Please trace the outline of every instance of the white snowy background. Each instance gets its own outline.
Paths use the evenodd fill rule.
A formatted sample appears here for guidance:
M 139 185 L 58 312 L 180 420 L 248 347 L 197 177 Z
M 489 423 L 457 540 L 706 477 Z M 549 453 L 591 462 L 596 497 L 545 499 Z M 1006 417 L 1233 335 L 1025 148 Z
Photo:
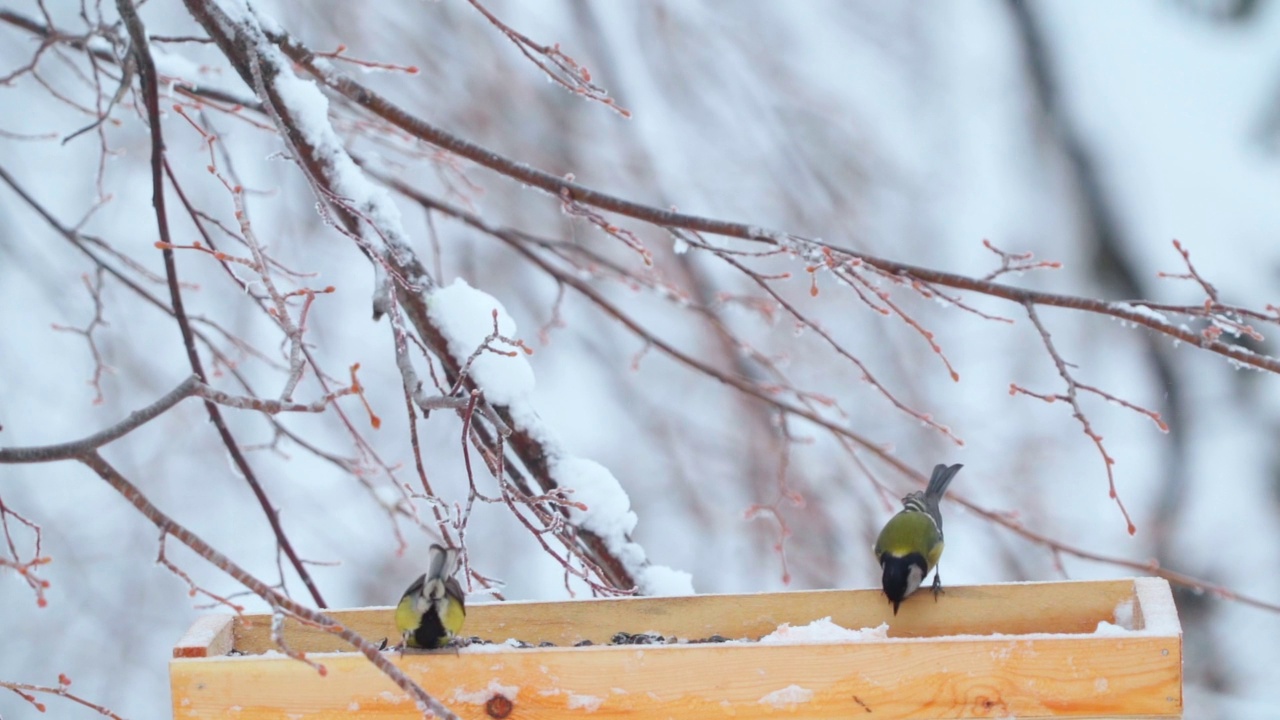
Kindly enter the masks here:
M 1228 302 L 1257 308 L 1280 303 L 1280 161 L 1273 116 L 1280 99 L 1280 7 L 1262 2 L 1245 21 L 1222 20 L 1208 2 L 1030 2 L 1063 116 L 1088 152 L 1115 223 L 1111 249 L 1100 250 L 1074 170 L 1038 104 L 1016 16 L 1009 3 L 755 2 L 492 1 L 486 6 L 529 37 L 564 47 L 635 117 L 624 119 L 549 82 L 464 1 L 382 3 L 274 0 L 255 4 L 319 51 L 345 44 L 351 56 L 420 67 L 420 74 L 351 72 L 425 119 L 522 162 L 646 204 L 789 231 L 924 267 L 982 277 L 997 263 L 981 241 L 1065 264 L 1007 280 L 1034 289 L 1118 300 L 1115 252 L 1151 299 L 1192 305 L 1204 299 L 1197 284 L 1156 276 L 1186 271 L 1171 243 L 1176 237 Z M 723 312 L 739 333 L 784 362 L 796 385 L 836 398 L 852 426 L 925 473 L 936 461 L 965 463 L 952 491 L 986 507 L 1017 513 L 1027 526 L 1084 550 L 1162 564 L 1271 602 L 1280 602 L 1279 378 L 1234 368 L 1216 356 L 1158 341 L 1173 371 L 1168 385 L 1158 381 L 1142 331 L 1078 312 L 1041 310 L 1059 348 L 1084 381 L 1163 412 L 1171 395 L 1182 405 L 1168 436 L 1138 414 L 1092 399 L 1085 406 L 1115 459 L 1118 488 L 1139 529 L 1132 538 L 1108 493 L 1102 461 L 1065 406 L 1009 395 L 1009 383 L 1057 393 L 1062 383 L 1024 314 L 991 298 L 966 298 L 980 308 L 1017 319 L 1011 327 L 928 303 L 907 301 L 955 365 L 960 382 L 902 322 L 877 315 L 819 273 L 817 298 L 797 262 L 792 298 L 866 362 L 888 388 L 953 429 L 963 448 L 897 411 L 812 335 L 730 305 Z M 501 301 L 533 353 L 533 408 L 568 451 L 605 466 L 618 478 L 638 519 L 633 536 L 655 563 L 691 573 L 698 593 L 877 585 L 870 543 L 890 509 L 856 465 L 819 429 L 796 423 L 787 480 L 807 503 L 778 505 L 789 526 L 786 585 L 776 522 L 746 511 L 776 501 L 778 452 L 764 414 L 728 389 L 673 364 L 645 346 L 571 293 L 545 343 L 537 331 L 550 320 L 557 287 L 490 239 L 438 218 L 443 285 L 458 277 Z M 168 650 L 201 611 L 182 583 L 156 564 L 156 531 L 81 465 L 0 466 L 0 499 L 43 526 L 49 607 L 39 609 L 24 582 L 0 571 L 0 679 L 52 685 L 65 672 L 75 691 L 133 719 L 166 715 Z M 176 327 L 109 280 L 99 341 L 108 365 L 104 404 L 93 405 L 92 362 L 84 340 L 50 325 L 84 326 L 94 311 L 80 278 L 93 267 L 3 184 L 0 191 L 0 447 L 61 442 L 97 431 L 164 393 L 189 373 Z M 246 189 L 255 230 L 278 260 L 338 290 L 315 301 L 308 337 L 332 373 L 357 362 L 383 429 L 365 433 L 388 463 L 413 464 L 387 325 L 369 320 L 374 275 L 355 247 L 320 221 L 313 195 L 273 134 L 215 113 L 229 163 Z M 401 556 L 375 493 L 295 446 L 250 454 L 290 536 L 333 607 L 392 604 L 423 565 L 430 535 L 413 531 Z M 261 577 L 276 577 L 271 529 L 195 401 L 188 401 L 103 452 L 159 506 Z M 1266 718 L 1278 704 L 1280 615 L 1182 591 L 1187 718 Z M 27 77 L 0 91 L 0 165 L 67 225 L 77 224 L 99 198 L 97 137 L 58 141 L 89 122 Z M 113 196 L 83 227 L 162 273 L 150 203 L 149 136 L 129 103 L 108 127 L 103 190 Z M 531 189 L 464 163 L 472 188 L 428 161 L 392 171 L 501 223 L 602 248 L 639 273 L 639 259 Z M 566 597 L 563 573 L 502 507 L 481 507 L 468 533 L 469 560 L 514 599 Z M 1062 577 L 1051 554 L 952 505 L 946 506 L 948 584 Z M 179 253 L 191 314 L 207 316 L 271 352 L 280 336 L 210 261 Z M 665 340 L 728 367 L 703 324 L 653 293 L 597 278 L 591 282 Z M 751 291 L 741 277 L 696 252 L 677 256 L 669 236 L 626 221 L 651 248 L 663 278 L 739 294 Z M 172 113 L 164 123 L 169 154 L 197 202 L 231 217 L 228 194 L 207 173 L 202 139 Z M 419 428 L 433 483 L 445 497 L 466 498 L 456 418 L 440 411 Z M 161 70 L 247 95 L 215 50 L 168 44 Z M 350 453 L 350 438 L 329 414 L 283 418 L 288 426 L 337 454 Z M 179 2 L 149 2 L 141 13 L 153 36 L 198 33 Z M 28 63 L 37 44 L 30 35 L 0 22 L 0 75 Z M 207 588 L 235 593 L 233 583 L 170 544 L 171 556 Z M 423 213 L 397 197 L 407 229 L 423 259 L 433 257 Z M 85 91 L 69 63 L 46 59 L 40 77 L 69 93 Z M 1127 577 L 1132 570 L 1061 557 L 1069 578 Z M 246 445 L 270 441 L 266 424 L 249 412 L 227 413 Z M 282 374 L 250 359 L 241 367 L 270 396 Z M 56 22 L 81 29 L 78 2 L 45 2 Z M 30 717 L 29 704 L 0 694 L 0 718 Z M 57 718 L 97 715 L 46 697 Z M 0 0 L 0 8 L 39 18 L 35 3 Z M 885 472 L 898 494 L 915 487 Z M 358 141 L 361 155 L 380 155 L 380 146 Z

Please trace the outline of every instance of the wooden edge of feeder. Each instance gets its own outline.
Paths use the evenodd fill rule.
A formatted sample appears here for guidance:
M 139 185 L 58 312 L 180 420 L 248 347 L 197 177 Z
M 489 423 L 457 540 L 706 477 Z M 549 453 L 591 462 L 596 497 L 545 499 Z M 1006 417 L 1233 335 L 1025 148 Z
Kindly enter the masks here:
M 808 718 L 860 717 L 869 712 L 885 718 L 1003 717 L 1048 718 L 1058 717 L 1177 718 L 1182 714 L 1179 639 L 1136 631 L 1120 635 L 1103 634 L 940 638 L 936 641 L 881 639 L 859 642 L 562 647 L 487 652 L 390 653 L 385 657 L 465 720 L 488 720 L 496 700 L 515 705 L 519 717 L 735 717 L 745 720 L 765 720 L 785 713 Z M 301 711 L 327 717 L 356 712 L 397 720 L 422 717 L 410 699 L 360 654 L 338 653 L 308 656 L 326 669 L 324 673 L 282 655 L 171 662 L 171 681 L 175 718 L 282 718 Z
M 765 720 L 786 712 L 805 717 L 861 717 L 864 711 L 887 717 L 987 717 L 1004 713 L 1030 718 L 1064 717 L 1127 720 L 1182 717 L 1182 633 L 1168 582 L 1158 577 L 1114 580 L 955 586 L 936 602 L 924 592 L 887 619 L 891 626 L 938 631 L 940 635 L 901 634 L 856 641 L 610 645 L 475 649 L 414 654 L 387 653 L 385 657 L 466 720 L 489 720 L 494 698 L 517 702 L 524 717 L 583 717 L 596 713 L 645 717 L 702 717 L 732 714 L 744 720 Z M 272 614 L 202 617 L 176 646 L 169 670 L 174 718 L 281 718 L 301 707 L 323 714 L 360 712 L 396 720 L 422 717 L 411 701 L 363 656 L 340 646 L 332 632 L 286 620 L 281 632 L 289 646 L 325 668 L 323 672 L 269 649 Z M 487 604 L 469 610 L 467 632 L 499 642 L 505 637 L 563 637 L 609 629 L 659 632 L 692 639 L 682 631 L 724 628 L 756 638 L 785 622 L 796 627 L 827 616 L 846 628 L 876 628 L 886 604 L 875 591 L 861 590 Z M 332 618 L 376 643 L 393 625 L 390 607 L 327 611 Z M 992 628 L 1027 627 L 1024 633 L 1004 633 Z M 233 646 L 246 655 L 226 658 Z M 1008 625 L 1007 614 L 1025 616 Z M 1104 621 L 1127 631 L 1102 627 Z
M 234 647 L 234 629 L 236 616 L 229 614 L 217 614 L 199 617 L 174 647 L 173 658 L 196 658 L 215 657 L 228 655 Z
M 657 632 L 669 637 L 702 638 L 717 634 L 727 637 L 757 639 L 784 624 L 800 626 L 825 617 L 844 628 L 871 628 L 887 621 L 890 637 L 941 637 L 955 635 L 1062 633 L 1084 635 L 1094 632 L 1100 621 L 1163 635 L 1182 635 L 1168 582 L 1160 578 L 1127 578 L 1114 580 L 1062 581 L 949 587 L 939 600 L 947 612 L 934 611 L 935 600 L 924 591 L 909 599 L 896 617 L 878 590 L 828 590 L 663 597 L 479 603 L 469 606 L 464 634 L 498 642 L 514 637 L 535 645 L 546 640 L 564 648 L 587 638 L 597 645 L 607 644 L 614 632 Z M 214 657 L 228 654 L 232 648 L 253 656 L 274 648 L 271 614 L 245 614 L 240 616 L 220 615 L 200 618 L 174 649 L 174 658 Z M 336 621 L 376 643 L 395 634 L 390 607 L 325 611 Z M 290 647 L 301 652 L 342 652 L 352 650 L 333 633 L 286 618 L 282 632 Z
M 1133 616 L 1133 629 L 1168 635 L 1182 635 L 1182 630 L 1170 585 L 1167 580 L 1157 577 L 1141 577 L 1133 579 L 1134 587 Z

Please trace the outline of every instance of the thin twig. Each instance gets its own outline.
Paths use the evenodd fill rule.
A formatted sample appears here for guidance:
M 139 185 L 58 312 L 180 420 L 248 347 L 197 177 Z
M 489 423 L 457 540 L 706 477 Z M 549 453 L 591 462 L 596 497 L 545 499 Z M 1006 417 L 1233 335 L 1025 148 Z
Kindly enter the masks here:
M 162 137 L 159 103 L 159 81 L 144 26 L 131 0 L 117 0 L 117 8 L 132 41 L 133 52 L 136 57 L 150 131 L 151 152 L 152 197 L 160 242 L 169 249 L 161 249 L 169 287 L 171 303 L 191 369 L 207 385 L 208 379 L 198 352 L 179 286 L 167 215 L 164 187 L 164 143 Z M 294 549 L 280 522 L 278 514 L 214 402 L 206 401 L 206 409 L 237 469 L 253 491 L 275 535 L 277 542 L 289 558 L 292 566 L 319 607 L 327 607 L 318 587 Z

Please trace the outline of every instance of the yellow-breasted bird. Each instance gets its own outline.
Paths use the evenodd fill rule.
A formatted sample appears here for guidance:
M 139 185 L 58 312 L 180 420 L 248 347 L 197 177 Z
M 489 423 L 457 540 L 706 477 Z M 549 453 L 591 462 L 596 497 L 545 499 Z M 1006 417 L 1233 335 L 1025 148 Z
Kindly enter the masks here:
M 465 596 L 460 584 L 453 576 L 458 567 L 458 549 L 434 544 L 430 547 L 429 570 L 410 585 L 401 598 L 395 612 L 395 622 L 407 647 L 429 649 L 440 648 L 447 644 L 461 628 L 465 619 Z
M 874 547 L 875 554 L 882 568 L 882 587 L 896 614 L 902 601 L 916 591 L 931 570 L 935 570 L 944 548 L 942 522 L 939 504 L 953 478 L 963 465 L 957 464 L 949 466 L 938 464 L 934 469 L 930 480 L 924 492 L 915 491 L 902 498 L 903 509 L 891 518 L 881 530 Z M 933 586 L 935 598 L 942 589 L 940 575 L 935 572 Z

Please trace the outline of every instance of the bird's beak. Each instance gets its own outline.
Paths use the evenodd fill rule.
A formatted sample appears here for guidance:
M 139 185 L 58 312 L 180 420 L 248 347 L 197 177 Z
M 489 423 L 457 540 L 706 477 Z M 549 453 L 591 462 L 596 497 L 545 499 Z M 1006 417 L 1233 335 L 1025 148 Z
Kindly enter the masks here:
M 894 615 L 896 616 L 898 613 L 899 606 L 901 601 L 892 601 Z

